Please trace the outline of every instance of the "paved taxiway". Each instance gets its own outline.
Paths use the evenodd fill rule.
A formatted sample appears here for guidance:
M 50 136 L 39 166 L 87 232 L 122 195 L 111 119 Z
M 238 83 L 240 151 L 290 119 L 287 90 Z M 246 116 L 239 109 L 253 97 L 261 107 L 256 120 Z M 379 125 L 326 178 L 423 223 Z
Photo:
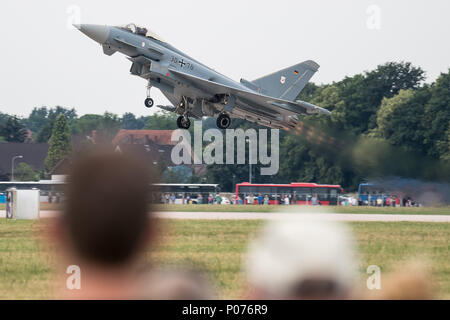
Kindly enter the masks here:
M 190 219 L 221 220 L 273 220 L 304 216 L 307 214 L 283 213 L 269 213 L 247 212 L 158 212 L 154 215 L 159 218 L 170 219 Z M 310 215 L 313 216 L 336 221 L 360 221 L 397 222 L 403 221 L 412 222 L 445 222 L 450 223 L 450 215 L 431 215 L 385 214 L 348 214 L 342 213 L 338 214 L 330 213 L 315 213 Z M 40 211 L 41 218 L 50 218 L 58 216 L 58 211 Z M 5 211 L 0 211 L 0 217 L 5 218 Z

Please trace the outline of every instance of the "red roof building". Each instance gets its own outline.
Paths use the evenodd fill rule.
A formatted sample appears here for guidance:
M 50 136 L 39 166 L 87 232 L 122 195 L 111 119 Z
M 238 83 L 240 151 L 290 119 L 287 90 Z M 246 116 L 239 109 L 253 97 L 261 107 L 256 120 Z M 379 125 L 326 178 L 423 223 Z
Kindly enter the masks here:
M 176 145 L 171 140 L 173 130 L 120 130 L 112 142 L 113 146 L 117 146 L 123 144 L 147 144 L 149 140 L 153 141 L 156 145 Z

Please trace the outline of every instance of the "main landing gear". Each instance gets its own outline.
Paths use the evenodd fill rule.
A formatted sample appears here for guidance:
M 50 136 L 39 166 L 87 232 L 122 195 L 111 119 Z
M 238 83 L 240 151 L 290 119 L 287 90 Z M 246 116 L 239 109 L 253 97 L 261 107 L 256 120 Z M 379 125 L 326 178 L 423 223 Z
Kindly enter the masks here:
M 220 114 L 217 119 L 217 127 L 220 129 L 228 129 L 231 124 L 231 119 L 229 115 L 222 113 L 224 114 Z
M 177 124 L 178 128 L 182 129 L 186 129 L 186 130 L 190 128 L 190 121 L 188 117 L 186 116 L 179 116 L 177 120 Z
M 188 98 L 183 96 L 180 103 L 179 104 L 175 111 L 176 113 L 181 114 L 178 118 L 177 121 L 177 125 L 179 129 L 189 129 L 191 124 L 189 119 L 188 116 L 188 112 L 189 102 Z

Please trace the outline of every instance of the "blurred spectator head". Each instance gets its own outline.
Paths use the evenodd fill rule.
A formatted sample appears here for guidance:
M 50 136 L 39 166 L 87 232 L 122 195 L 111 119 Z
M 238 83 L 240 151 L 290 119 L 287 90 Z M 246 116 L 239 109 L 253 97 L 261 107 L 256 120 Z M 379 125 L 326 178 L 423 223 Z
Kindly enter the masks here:
M 250 288 L 250 295 L 255 299 L 344 299 L 349 297 L 353 289 L 356 273 L 355 253 L 352 238 L 348 230 L 343 225 L 333 222 L 315 219 L 304 218 L 295 220 L 282 220 L 269 223 L 260 234 L 250 245 L 246 263 L 246 273 Z
M 97 151 L 80 157 L 74 161 L 68 179 L 67 198 L 61 222 L 67 244 L 74 256 L 84 263 L 104 267 L 119 267 L 128 263 L 144 249 L 150 234 L 149 212 L 148 201 L 151 178 L 150 168 L 139 157 L 106 151 Z
M 408 261 L 400 265 L 394 270 L 383 275 L 381 286 L 380 290 L 376 290 L 366 291 L 365 299 L 390 300 L 429 300 L 435 298 L 430 271 L 426 264 L 415 259 L 414 261 Z
M 216 298 L 213 288 L 211 287 L 209 279 L 202 273 L 196 270 L 189 268 L 177 269 L 169 268 L 162 270 L 155 270 L 149 273 L 149 276 L 147 281 L 148 285 L 146 289 L 143 290 L 145 299 L 154 300 L 208 300 Z

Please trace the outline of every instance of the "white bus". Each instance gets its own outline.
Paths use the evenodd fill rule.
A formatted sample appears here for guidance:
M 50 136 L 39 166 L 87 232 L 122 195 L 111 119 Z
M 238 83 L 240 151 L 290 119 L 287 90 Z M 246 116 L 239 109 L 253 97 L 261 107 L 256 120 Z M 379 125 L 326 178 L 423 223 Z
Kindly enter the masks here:
M 196 204 L 199 203 L 207 203 L 208 196 L 212 195 L 215 199 L 215 195 L 219 193 L 220 189 L 218 184 L 179 184 L 161 183 L 152 185 L 152 203 L 169 203 L 171 197 L 175 196 L 175 204 L 187 204 L 188 202 Z M 64 185 L 67 184 L 63 181 L 45 180 L 33 182 L 4 181 L 0 182 L 0 203 L 4 203 L 5 199 L 5 191 L 11 188 L 22 189 L 39 189 L 40 191 L 41 202 L 60 202 L 64 197 Z M 166 200 L 168 196 L 169 201 Z
M 186 204 L 190 203 L 195 204 L 207 204 L 209 195 L 212 195 L 215 200 L 216 194 L 220 193 L 220 189 L 218 184 L 153 184 L 154 190 L 152 193 L 152 203 L 168 203 L 167 198 L 168 196 L 170 204 L 171 197 L 175 197 L 174 204 Z

